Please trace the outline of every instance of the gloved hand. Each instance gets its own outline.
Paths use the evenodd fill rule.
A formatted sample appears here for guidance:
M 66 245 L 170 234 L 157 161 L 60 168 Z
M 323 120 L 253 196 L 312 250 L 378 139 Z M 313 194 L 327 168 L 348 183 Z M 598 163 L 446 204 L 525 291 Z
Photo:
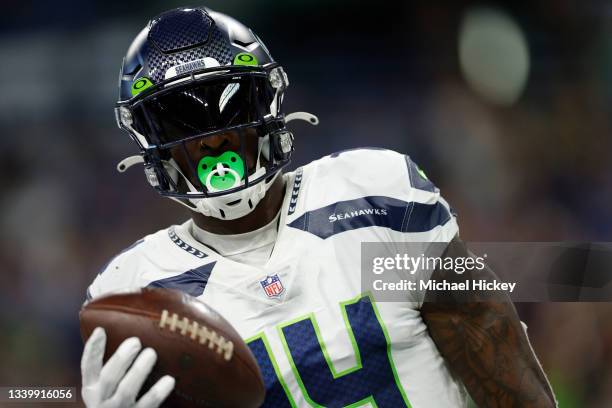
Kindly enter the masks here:
M 142 347 L 139 339 L 135 337 L 125 339 L 103 367 L 103 359 L 106 342 L 106 335 L 103 328 L 97 327 L 85 345 L 81 361 L 82 381 L 82 398 L 87 408 L 155 408 L 160 406 L 174 388 L 175 380 L 172 376 L 164 376 L 154 385 L 136 402 L 136 398 L 142 385 L 154 366 L 157 356 L 153 349 L 148 348 L 140 352 Z

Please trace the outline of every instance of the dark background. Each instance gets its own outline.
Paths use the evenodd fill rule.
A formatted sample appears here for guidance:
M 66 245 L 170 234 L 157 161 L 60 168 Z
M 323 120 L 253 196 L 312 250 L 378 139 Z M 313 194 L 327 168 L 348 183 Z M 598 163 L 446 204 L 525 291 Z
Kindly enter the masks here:
M 459 214 L 460 231 L 465 241 L 612 241 L 612 198 L 610 117 L 612 97 L 612 5 L 603 1 L 536 0 L 528 2 L 385 2 L 283 0 L 279 1 L 217 0 L 205 5 L 234 16 L 255 30 L 288 73 L 291 83 L 285 101 L 285 111 L 305 110 L 317 114 L 322 123 L 316 128 L 294 123 L 297 148 L 292 168 L 340 149 L 361 146 L 384 146 L 410 155 L 425 170 Z M 129 138 L 115 127 L 112 109 L 117 96 L 117 75 L 124 52 L 148 19 L 171 7 L 202 4 L 171 1 L 27 1 L 4 0 L 0 17 L 0 268 L 0 385 L 80 385 L 79 362 L 81 350 L 77 314 L 87 286 L 110 257 L 144 235 L 187 218 L 189 213 L 156 195 L 137 168 L 119 176 L 115 163 L 136 151 Z M 517 304 L 522 319 L 528 324 L 531 339 L 563 407 L 612 407 L 612 305 L 608 303 Z M 474 24 L 491 28 L 477 37 L 490 43 L 461 59 L 466 30 Z M 491 82 L 504 89 L 516 80 L 516 42 L 527 50 L 526 77 L 511 91 L 491 90 Z M 484 92 L 466 73 L 465 64 L 477 65 L 476 78 L 489 83 Z

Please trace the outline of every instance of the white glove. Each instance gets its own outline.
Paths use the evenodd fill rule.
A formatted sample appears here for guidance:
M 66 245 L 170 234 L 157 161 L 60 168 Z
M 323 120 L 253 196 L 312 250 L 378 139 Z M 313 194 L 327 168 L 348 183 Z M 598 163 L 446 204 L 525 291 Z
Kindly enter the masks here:
M 136 402 L 136 397 L 144 382 L 156 362 L 157 356 L 153 349 L 148 348 L 139 353 L 142 347 L 140 341 L 137 337 L 127 338 L 120 346 L 103 367 L 103 359 L 106 342 L 106 335 L 103 328 L 97 327 L 85 345 L 81 362 L 82 382 L 82 398 L 87 408 L 155 408 L 160 406 L 174 388 L 175 380 L 172 376 L 164 376 L 146 393 Z

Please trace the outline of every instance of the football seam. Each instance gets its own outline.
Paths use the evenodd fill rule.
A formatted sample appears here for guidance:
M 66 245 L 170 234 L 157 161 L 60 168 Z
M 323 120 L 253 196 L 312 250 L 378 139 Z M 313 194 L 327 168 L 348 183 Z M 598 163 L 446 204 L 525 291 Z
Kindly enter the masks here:
M 239 353 L 235 353 L 235 357 L 241 364 L 245 368 L 254 376 L 259 379 L 261 379 L 260 383 L 261 387 L 265 390 L 265 384 L 263 383 L 263 379 L 260 372 L 256 372 L 256 371 L 252 369 L 251 365 L 246 363 Z M 181 331 L 178 332 L 171 329 L 172 332 L 175 333 L 180 334 L 182 339 L 186 340 L 188 328 L 187 330 L 184 326 Z M 159 328 L 162 328 L 166 325 L 162 323 L 164 312 L 166 312 L 166 318 L 171 314 L 164 309 L 162 313 L 159 318 L 160 322 Z M 250 349 L 239 334 L 236 333 L 238 338 L 244 342 L 246 353 L 251 353 Z M 227 334 L 219 330 L 218 331 L 222 337 L 228 337 Z M 172 316 L 176 315 L 176 323 L 180 322 L 178 314 L 174 313 L 173 312 Z M 259 368 L 257 362 L 253 356 L 256 367 Z M 190 336 L 191 340 L 195 340 L 194 338 Z M 229 322 L 225 322 L 230 326 Z M 226 362 L 230 360 L 226 358 Z
M 96 305 L 89 303 L 86 308 L 81 311 L 81 313 L 90 310 L 102 310 L 124 312 L 128 312 L 133 314 L 158 320 L 161 318 L 161 314 L 153 312 L 144 311 L 140 309 L 119 305 Z M 260 384 L 265 391 L 265 385 L 261 376 L 261 373 L 256 372 L 240 355 L 239 353 L 236 353 L 236 358 L 241 364 L 244 367 L 253 375 L 257 378 L 262 379 Z M 248 352 L 251 352 L 248 346 L 245 342 L 245 347 Z M 244 341 L 240 335 L 239 338 Z M 257 364 L 256 360 L 253 359 L 256 363 Z
M 184 337 L 188 336 L 192 341 L 197 342 L 203 346 L 208 342 L 208 346 L 212 351 L 215 347 L 218 354 L 222 354 L 226 361 L 230 361 L 234 353 L 234 342 L 228 339 L 217 330 L 210 328 L 194 319 L 190 319 L 185 316 L 181 317 L 176 313 L 171 314 L 167 309 L 163 309 L 162 313 L 159 319 L 159 328 L 163 330 L 167 328 L 172 332 L 179 334 Z

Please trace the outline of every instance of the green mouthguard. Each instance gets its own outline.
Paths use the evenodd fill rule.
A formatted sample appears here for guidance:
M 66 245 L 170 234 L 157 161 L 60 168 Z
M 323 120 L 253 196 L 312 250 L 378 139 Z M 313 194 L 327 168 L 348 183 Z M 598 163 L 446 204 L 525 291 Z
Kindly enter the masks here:
M 217 191 L 229 189 L 237 185 L 244 177 L 244 163 L 241 157 L 236 153 L 232 151 L 228 151 L 216 157 L 208 156 L 203 157 L 199 162 L 197 168 L 198 177 L 202 184 Z M 222 169 L 218 168 L 221 163 Z

